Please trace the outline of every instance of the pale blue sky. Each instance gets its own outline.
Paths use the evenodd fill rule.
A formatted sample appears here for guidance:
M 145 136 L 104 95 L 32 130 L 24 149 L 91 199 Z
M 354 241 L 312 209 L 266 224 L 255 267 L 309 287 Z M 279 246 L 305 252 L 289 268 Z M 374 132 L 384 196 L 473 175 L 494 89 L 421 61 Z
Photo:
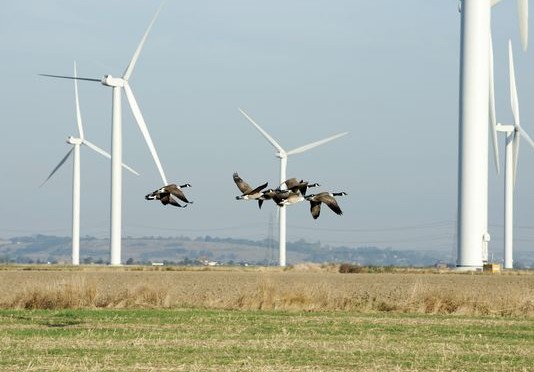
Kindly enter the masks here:
M 232 180 L 234 170 L 253 186 L 268 181 L 270 186 L 278 185 L 279 165 L 273 149 L 237 111 L 240 106 L 284 146 L 289 149 L 347 130 L 350 135 L 288 160 L 288 175 L 321 183 L 323 190 L 348 192 L 348 196 L 338 200 L 345 214 L 338 217 L 325 208 L 317 221 L 312 220 L 307 203 L 288 208 L 288 241 L 303 239 L 334 245 L 391 247 L 402 249 L 431 249 L 450 254 L 454 251 L 457 184 L 458 88 L 460 17 L 455 0 L 364 1 L 178 1 L 168 0 L 155 24 L 130 81 L 170 181 L 194 185 L 185 192 L 196 204 L 182 210 L 143 200 L 145 194 L 161 186 L 160 177 L 124 99 L 124 160 L 142 174 L 138 177 L 124 173 L 123 235 L 204 235 L 261 239 L 267 237 L 269 217 L 276 209 L 269 203 L 260 211 L 255 203 L 234 200 L 239 193 Z M 76 133 L 72 82 L 39 77 L 38 73 L 71 74 L 74 59 L 80 76 L 100 78 L 105 74 L 121 75 L 160 1 L 100 1 L 19 0 L 0 4 L 0 33 L 2 133 L 0 137 L 0 238 L 30 234 L 70 235 L 72 162 L 67 163 L 44 188 L 38 187 L 69 148 L 64 139 Z M 507 39 L 513 39 L 522 124 L 534 136 L 534 59 L 532 51 L 520 51 L 516 1 L 507 0 L 493 9 L 493 21 L 498 120 L 507 123 L 511 120 L 508 86 Z M 107 237 L 109 232 L 110 163 L 84 147 L 82 153 L 82 235 Z M 529 249 L 534 243 L 534 152 L 523 142 L 516 188 L 516 249 Z M 110 149 L 111 90 L 101 85 L 81 82 L 79 87 L 86 137 L 103 148 Z M 503 179 L 490 166 L 490 253 L 502 255 Z M 500 138 L 500 153 L 504 156 L 504 140 Z

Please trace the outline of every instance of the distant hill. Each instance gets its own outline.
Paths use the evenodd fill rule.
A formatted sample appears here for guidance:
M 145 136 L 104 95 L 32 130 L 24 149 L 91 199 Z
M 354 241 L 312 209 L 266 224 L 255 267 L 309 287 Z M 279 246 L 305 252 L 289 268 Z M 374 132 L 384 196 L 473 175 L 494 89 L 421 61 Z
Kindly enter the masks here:
M 189 264 L 200 260 L 231 264 L 246 263 L 250 264 L 273 265 L 278 261 L 278 242 L 270 240 L 255 241 L 243 239 L 221 238 L 208 236 L 193 238 L 181 236 L 179 237 L 159 237 L 123 238 L 122 259 L 124 263 L 144 263 L 163 262 L 171 264 Z M 318 242 L 313 243 L 302 240 L 287 243 L 287 264 L 306 262 L 358 263 L 362 265 L 389 266 L 431 266 L 437 263 L 452 264 L 451 252 L 397 250 L 390 248 L 383 249 L 375 247 L 334 247 L 322 245 Z M 71 239 L 66 237 L 39 235 L 0 239 L 0 262 L 33 263 L 69 263 L 71 259 Z M 109 259 L 109 239 L 102 239 L 86 236 L 80 241 L 80 263 L 107 263 Z M 516 261 L 521 268 L 534 268 L 534 253 L 516 254 Z

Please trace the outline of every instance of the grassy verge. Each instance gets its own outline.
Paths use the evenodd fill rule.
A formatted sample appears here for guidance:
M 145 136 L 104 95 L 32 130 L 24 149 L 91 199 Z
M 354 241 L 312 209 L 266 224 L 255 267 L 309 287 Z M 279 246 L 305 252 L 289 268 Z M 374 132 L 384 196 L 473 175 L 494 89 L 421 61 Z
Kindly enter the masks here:
M 424 371 L 429 370 L 452 371 L 531 371 L 534 365 L 534 320 L 517 318 L 390 314 L 363 314 L 351 312 L 299 312 L 208 310 L 189 309 L 183 310 L 114 310 L 0 310 L 0 371 L 7 371 L 219 371 L 308 371 L 351 370 Z

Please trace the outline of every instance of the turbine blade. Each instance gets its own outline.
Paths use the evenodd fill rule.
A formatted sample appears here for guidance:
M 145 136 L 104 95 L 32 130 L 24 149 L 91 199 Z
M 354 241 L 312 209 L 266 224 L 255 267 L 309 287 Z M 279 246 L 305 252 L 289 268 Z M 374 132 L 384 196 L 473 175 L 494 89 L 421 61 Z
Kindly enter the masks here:
M 94 151 L 109 159 L 111 159 L 111 155 L 107 152 L 89 141 L 85 139 L 84 138 L 83 143 Z
M 62 159 L 59 163 L 53 170 L 49 175 L 43 182 L 39 187 L 42 187 L 55 173 L 66 161 L 73 151 L 74 149 L 74 147 L 72 147 Z
M 76 110 L 76 114 L 77 124 L 79 132 L 79 136 L 82 140 L 84 139 L 84 135 L 82 121 L 80 108 L 79 101 L 78 88 L 77 81 L 76 76 L 77 78 L 77 73 L 76 62 L 74 62 L 74 78 L 75 76 L 74 83 L 75 96 Z
M 91 149 L 109 159 L 111 159 L 111 155 L 107 152 L 89 141 L 85 139 L 84 138 L 83 143 Z M 136 175 L 139 175 L 139 173 L 124 163 L 122 163 L 122 166 L 126 169 L 132 173 Z
M 491 32 L 490 31 L 490 41 L 489 48 L 490 46 L 489 67 L 489 91 L 490 89 L 489 98 L 489 126 L 490 126 L 489 130 L 492 137 L 492 141 L 495 166 L 498 174 L 500 173 L 500 166 L 498 148 L 498 140 L 496 128 L 496 115 L 495 102 L 494 79 L 493 52 L 492 39 Z
M 78 77 L 66 76 L 59 75 L 43 74 L 37 74 L 40 76 L 50 77 L 57 78 L 70 79 L 88 81 L 101 82 L 101 79 L 89 78 Z
M 511 106 L 512 110 L 514 119 L 514 125 L 519 125 L 520 123 L 519 108 L 517 91 L 516 84 L 514 64 L 513 57 L 512 44 L 510 39 L 509 41 L 509 64 L 510 86 Z
M 109 159 L 111 159 L 111 155 L 107 152 L 84 138 L 83 143 L 84 144 L 96 152 L 100 154 Z
M 246 112 L 240 109 L 239 110 L 243 115 L 251 124 L 255 126 L 258 131 L 259 132 L 268 140 L 271 145 L 281 153 L 283 154 L 286 152 L 278 142 L 265 131 L 249 116 L 248 116 Z
M 128 80 L 131 76 L 133 72 L 136 63 L 143 48 L 144 44 L 153 25 L 161 10 L 163 6 L 165 1 L 163 1 L 158 8 L 149 25 L 144 34 L 127 67 L 123 75 L 123 80 Z
M 518 131 L 514 131 L 513 144 L 513 185 L 515 186 L 517 170 L 518 158 L 520 143 L 520 137 L 521 137 Z
M 348 132 L 344 132 L 312 143 L 308 144 L 294 149 L 287 152 L 288 156 L 306 151 L 323 144 L 348 134 Z
M 528 46 L 528 0 L 518 0 L 519 23 L 520 34 L 523 51 L 526 51 Z
M 124 163 L 122 163 L 122 167 L 123 167 L 127 170 L 133 174 L 137 176 L 141 175 L 140 174 L 132 168 L 126 164 Z
M 521 127 L 519 127 L 519 134 L 525 138 L 530 145 L 534 148 L 534 141 L 532 139 L 525 130 Z
M 158 169 L 164 185 L 168 185 L 167 179 L 163 170 L 160 160 L 143 117 L 132 91 L 129 85 L 126 83 L 124 87 L 129 104 L 129 105 L 134 116 L 146 142 Z
M 281 153 L 285 153 L 285 150 L 266 132 L 247 114 L 240 108 L 239 109 L 239 110 L 245 117 L 249 122 L 253 124 L 256 128 L 271 144 L 271 145 Z

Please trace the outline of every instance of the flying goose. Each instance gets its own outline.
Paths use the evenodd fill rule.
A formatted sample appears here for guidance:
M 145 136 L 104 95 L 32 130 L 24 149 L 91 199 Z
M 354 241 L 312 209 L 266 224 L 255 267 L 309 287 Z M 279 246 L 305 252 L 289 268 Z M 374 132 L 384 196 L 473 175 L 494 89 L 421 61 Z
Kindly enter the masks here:
M 312 194 L 305 197 L 306 200 L 310 202 L 310 211 L 314 219 L 318 218 L 320 214 L 321 203 L 324 203 L 335 213 L 341 216 L 342 212 L 334 196 L 343 196 L 348 194 L 344 192 L 338 192 L 332 193 L 326 192 L 322 192 L 317 194 Z
M 269 184 L 267 183 L 259 186 L 254 189 L 251 188 L 249 184 L 244 181 L 238 174 L 236 171 L 233 175 L 233 179 L 236 184 L 238 188 L 242 193 L 242 195 L 236 197 L 237 200 L 258 200 L 259 208 L 261 208 L 264 199 L 262 199 L 263 194 L 262 190 Z
M 292 191 L 295 192 L 300 192 L 304 197 L 306 194 L 306 192 L 308 188 L 321 186 L 317 183 L 310 184 L 309 182 L 303 180 L 297 181 L 297 179 L 295 178 L 290 178 L 282 183 L 279 188 L 280 189 L 282 185 L 284 185 L 285 184 L 287 189 Z
M 262 196 L 260 197 L 259 201 L 268 200 L 272 200 L 278 205 L 282 205 L 281 203 L 286 199 L 288 198 L 291 192 L 290 190 L 283 190 L 276 188 L 278 189 L 269 189 L 262 192 Z
M 145 200 L 160 200 L 163 205 L 171 204 L 177 207 L 185 208 L 188 204 L 192 204 L 193 202 L 188 201 L 181 189 L 184 188 L 191 187 L 189 183 L 178 186 L 175 184 L 170 184 L 159 189 L 145 196 Z M 183 205 L 183 206 L 176 201 L 172 196 L 174 196 L 187 204 Z
M 290 178 L 282 183 L 278 189 L 280 193 L 277 195 L 279 200 L 275 200 L 276 204 L 280 206 L 296 204 L 297 203 L 305 200 L 306 192 L 309 187 L 321 186 L 317 183 L 309 184 L 309 182 L 302 180 L 299 181 L 295 178 Z M 285 183 L 287 190 L 280 190 Z
M 305 197 L 300 191 L 282 190 L 283 191 L 279 191 L 281 200 L 276 204 L 279 206 L 283 206 L 295 204 L 299 202 L 305 201 Z

